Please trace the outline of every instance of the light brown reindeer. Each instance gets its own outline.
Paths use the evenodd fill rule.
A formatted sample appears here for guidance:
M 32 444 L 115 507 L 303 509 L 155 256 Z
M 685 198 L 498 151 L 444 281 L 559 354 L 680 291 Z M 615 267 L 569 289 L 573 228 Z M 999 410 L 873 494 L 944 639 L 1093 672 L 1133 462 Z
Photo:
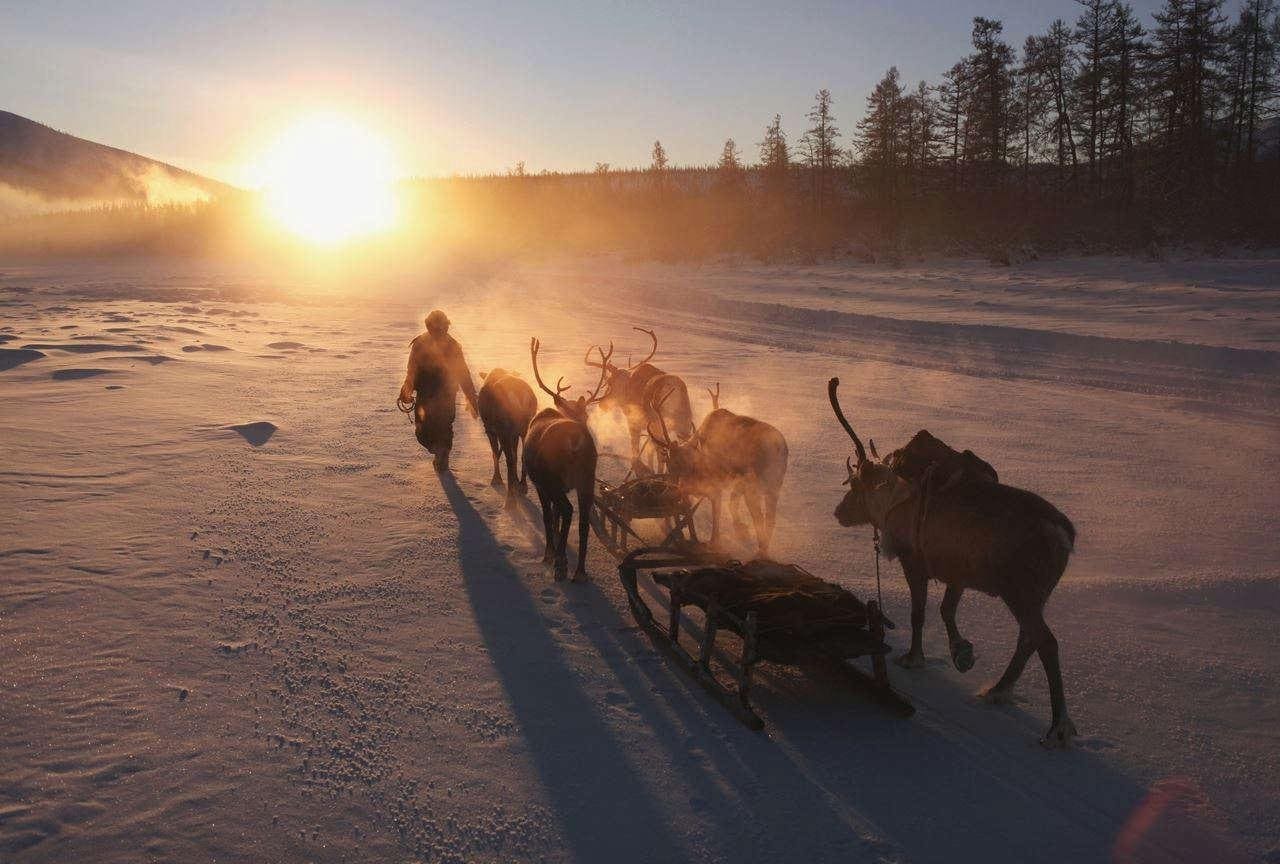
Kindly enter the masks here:
M 555 407 L 541 410 L 532 418 L 526 435 L 524 464 L 539 498 L 543 515 L 546 541 L 544 563 L 554 563 L 556 580 L 564 579 L 567 574 L 567 542 L 574 512 L 567 493 L 576 490 L 579 513 L 579 550 L 574 580 L 586 578 L 586 555 L 589 531 L 589 517 L 594 497 L 597 450 L 586 420 L 587 407 L 597 401 L 604 382 L 604 371 L 592 395 L 569 401 L 562 396 L 569 388 L 560 377 L 555 390 L 550 389 L 541 378 L 537 361 L 540 343 L 536 337 L 531 342 L 531 359 L 535 378 L 540 388 L 552 397 Z M 601 369 L 607 368 L 610 355 L 601 350 Z
M 537 399 L 530 386 L 515 373 L 501 368 L 495 368 L 486 375 L 477 397 L 477 408 L 492 450 L 493 460 L 492 485 L 499 486 L 502 482 L 499 470 L 500 456 L 505 456 L 507 467 L 507 509 L 515 505 L 517 493 L 523 494 L 528 490 L 524 470 L 517 482 L 516 472 L 517 450 L 525 438 L 528 426 L 537 411 Z
M 656 355 L 658 340 L 653 330 L 639 327 L 631 328 L 648 335 L 652 342 L 650 353 L 639 363 L 622 367 L 591 362 L 592 351 L 604 353 L 597 345 L 589 349 L 584 361 L 588 366 L 601 368 L 605 377 L 605 392 L 600 401 L 601 408 L 608 411 L 620 410 L 625 416 L 631 440 L 633 464 L 640 469 L 641 438 L 646 434 L 652 439 L 657 439 L 663 422 L 682 441 L 694 433 L 693 413 L 686 384 L 679 376 L 666 372 L 648 362 Z
M 718 407 L 719 384 L 712 396 L 714 408 L 687 441 L 672 440 L 659 413 L 659 435 L 652 440 L 663 450 L 670 475 L 689 494 L 707 496 L 712 506 L 712 546 L 719 542 L 723 494 L 729 493 L 731 502 L 739 496 L 744 500 L 754 525 L 759 556 L 766 559 L 776 523 L 779 494 L 788 466 L 789 450 L 783 434 L 770 424 Z
M 858 464 L 847 461 L 849 489 L 833 514 L 842 526 L 870 524 L 880 530 L 888 556 L 900 560 L 912 597 L 913 648 L 901 659 L 908 666 L 922 664 L 921 637 L 928 580 L 935 579 L 948 586 L 941 612 L 948 632 L 954 664 L 963 671 L 972 663 L 972 647 L 960 634 L 954 618 L 962 591 L 971 588 L 1002 599 L 1020 626 L 1016 649 L 1002 677 L 979 695 L 991 702 L 1007 701 L 1031 654 L 1038 653 L 1047 676 L 1051 700 L 1052 724 L 1040 743 L 1065 748 L 1077 732 L 1066 710 L 1057 640 L 1043 617 L 1045 605 L 1066 567 L 1076 539 L 1075 528 L 1066 516 L 1034 493 L 995 482 L 993 468 L 970 454 L 944 469 L 948 474 L 935 479 L 936 468 L 925 468 L 918 482 L 907 481 L 889 464 L 871 460 L 843 412 L 837 397 L 838 378 L 828 381 L 829 399 L 836 417 L 853 441 Z

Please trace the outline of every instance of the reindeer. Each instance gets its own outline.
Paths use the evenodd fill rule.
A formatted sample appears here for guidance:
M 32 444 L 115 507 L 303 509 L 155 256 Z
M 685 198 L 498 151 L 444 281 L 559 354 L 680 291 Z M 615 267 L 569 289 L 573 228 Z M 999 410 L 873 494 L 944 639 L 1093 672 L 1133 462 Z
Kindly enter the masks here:
M 571 402 L 562 396 L 569 388 L 560 377 L 553 392 L 541 379 L 537 363 L 540 341 L 534 337 L 531 341 L 531 358 L 535 378 L 540 388 L 552 397 L 555 407 L 539 411 L 529 423 L 525 440 L 524 465 L 538 495 L 543 515 L 546 541 L 544 563 L 554 563 L 556 580 L 563 580 L 567 574 L 567 542 L 574 512 L 567 493 L 576 489 L 579 512 L 579 553 L 573 580 L 586 579 L 586 555 L 589 530 L 589 518 L 594 496 L 597 455 L 595 443 L 586 423 L 586 407 L 598 401 L 612 348 L 608 354 L 601 350 L 601 378 L 591 395 Z
M 482 374 L 484 381 L 477 398 L 478 411 L 491 447 L 493 458 L 492 486 L 500 486 L 502 482 L 499 471 L 500 455 L 505 455 L 507 466 L 507 509 L 515 507 L 517 493 L 525 494 L 527 490 L 526 467 L 522 470 L 518 482 L 516 476 L 517 447 L 523 442 L 530 422 L 537 411 L 537 399 L 530 386 L 515 373 L 496 367 L 486 375 Z
M 663 422 L 682 441 L 694 433 L 693 414 L 686 384 L 680 377 L 663 371 L 649 362 L 656 353 L 658 342 L 655 331 L 639 327 L 632 328 L 648 335 L 652 341 L 651 352 L 639 363 L 622 368 L 605 363 L 602 369 L 606 383 L 605 393 L 599 404 L 605 411 L 622 410 L 626 419 L 631 439 L 633 465 L 640 467 L 641 436 L 647 433 L 651 440 L 657 438 Z M 600 366 L 590 360 L 592 351 L 600 350 L 598 346 L 590 347 L 583 361 L 589 366 Z
M 719 388 L 717 383 L 712 410 L 688 441 L 673 441 L 668 433 L 662 413 L 658 413 L 660 434 L 652 439 L 663 452 L 671 475 L 688 494 L 703 495 L 710 499 L 712 510 L 712 545 L 718 542 L 721 517 L 721 495 L 729 491 L 731 503 L 736 496 L 744 499 L 754 525 L 760 558 L 766 558 L 775 526 L 780 489 L 787 470 L 789 452 L 785 437 L 771 424 L 718 407 Z
M 1077 732 L 1066 710 L 1057 641 L 1044 619 L 1044 606 L 1066 567 L 1075 542 L 1076 530 L 1067 517 L 1036 494 L 983 478 L 952 476 L 939 485 L 927 466 L 918 482 L 905 481 L 889 464 L 871 461 L 840 406 L 837 396 L 838 378 L 831 378 L 827 389 L 835 415 L 853 442 L 858 463 L 847 460 L 849 490 L 835 510 L 835 518 L 844 527 L 870 523 L 881 533 L 888 556 L 900 560 L 911 593 L 912 647 L 898 662 L 909 667 L 923 665 L 922 638 L 928 579 L 936 579 L 948 586 L 940 608 L 955 665 L 962 671 L 972 666 L 972 645 L 962 637 L 956 625 L 956 611 L 964 589 L 972 588 L 1002 599 L 1020 625 L 1016 649 L 1002 677 L 979 695 L 988 702 L 1007 701 L 1031 654 L 1038 653 L 1047 675 L 1051 699 L 1052 723 L 1041 744 L 1066 747 Z

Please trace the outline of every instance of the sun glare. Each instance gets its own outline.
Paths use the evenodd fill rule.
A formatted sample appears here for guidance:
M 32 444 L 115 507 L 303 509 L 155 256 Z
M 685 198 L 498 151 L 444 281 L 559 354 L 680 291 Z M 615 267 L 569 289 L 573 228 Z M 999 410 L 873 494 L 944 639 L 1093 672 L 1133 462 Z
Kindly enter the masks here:
M 348 118 L 336 115 L 316 115 L 296 123 L 274 141 L 260 159 L 257 167 L 267 212 L 282 227 L 315 243 L 334 243 L 386 230 L 394 225 L 398 209 L 395 191 L 396 167 L 393 152 L 386 142 Z

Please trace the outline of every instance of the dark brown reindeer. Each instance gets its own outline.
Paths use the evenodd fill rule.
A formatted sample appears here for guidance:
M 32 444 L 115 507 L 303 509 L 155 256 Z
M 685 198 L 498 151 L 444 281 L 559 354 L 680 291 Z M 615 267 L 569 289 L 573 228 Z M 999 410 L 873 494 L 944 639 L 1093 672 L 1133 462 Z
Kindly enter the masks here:
M 493 486 L 500 486 L 502 481 L 499 471 L 500 456 L 505 456 L 507 467 L 507 508 L 511 509 L 515 504 L 517 495 L 527 492 L 526 467 L 517 481 L 516 472 L 517 450 L 524 440 L 528 426 L 537 411 L 537 399 L 530 386 L 514 372 L 496 367 L 485 376 L 477 398 L 478 412 L 491 447 L 493 458 Z
M 837 521 L 845 527 L 870 523 L 881 532 L 887 556 L 900 560 L 912 597 L 912 648 L 900 661 L 911 667 L 924 661 L 921 644 L 928 579 L 937 579 L 948 586 L 941 608 L 956 668 L 972 666 L 972 645 L 960 636 L 954 616 L 963 591 L 969 587 L 1002 599 L 1020 625 L 1017 646 L 1002 678 L 979 694 L 989 702 L 1007 701 L 1031 654 L 1038 653 L 1047 675 L 1051 699 L 1052 724 L 1040 743 L 1065 748 L 1077 732 L 1065 705 L 1057 640 L 1044 619 L 1044 606 L 1066 567 L 1075 542 L 1075 528 L 1066 516 L 1035 494 L 984 478 L 954 475 L 938 483 L 927 466 L 918 482 L 905 481 L 889 464 L 871 461 L 840 407 L 837 396 L 838 379 L 832 377 L 827 388 L 834 413 L 854 443 L 858 463 L 847 462 L 849 491 L 834 511 Z
M 544 409 L 535 415 L 529 425 L 525 440 L 524 465 L 538 495 L 543 515 L 546 540 L 544 563 L 554 563 L 556 580 L 564 579 L 567 574 L 567 542 L 574 512 L 567 493 L 576 490 L 579 512 L 579 548 L 574 580 L 586 577 L 586 555 L 589 531 L 589 517 L 594 497 L 597 450 L 586 421 L 586 408 L 597 400 L 604 383 L 604 371 L 592 395 L 569 401 L 562 396 L 569 388 L 560 377 L 553 392 L 541 379 L 537 363 L 540 341 L 534 337 L 531 341 L 531 358 L 535 378 L 540 388 L 552 397 L 555 407 Z M 601 369 L 607 368 L 610 355 L 601 350 Z
M 766 422 L 715 407 L 702 422 L 695 433 L 686 441 L 672 440 L 659 413 L 659 434 L 652 439 L 663 452 L 671 476 L 688 494 L 708 497 L 712 507 L 712 546 L 719 542 L 722 499 L 724 493 L 743 499 L 754 523 L 759 557 L 767 558 L 775 526 L 780 488 L 787 472 L 789 453 L 787 443 L 781 432 Z M 712 405 L 718 405 L 718 384 Z
M 637 364 L 620 367 L 608 363 L 598 364 L 590 361 L 592 351 L 604 353 L 597 345 L 589 349 L 584 360 L 588 366 L 601 367 L 605 378 L 605 391 L 600 403 L 602 409 L 609 411 L 620 410 L 625 416 L 631 439 L 633 465 L 640 467 L 641 437 L 646 434 L 653 440 L 660 434 L 662 423 L 682 441 L 694 433 L 693 414 L 686 384 L 680 377 L 663 371 L 649 362 L 656 353 L 658 342 L 655 331 L 639 327 L 632 328 L 651 337 L 652 344 L 650 354 Z

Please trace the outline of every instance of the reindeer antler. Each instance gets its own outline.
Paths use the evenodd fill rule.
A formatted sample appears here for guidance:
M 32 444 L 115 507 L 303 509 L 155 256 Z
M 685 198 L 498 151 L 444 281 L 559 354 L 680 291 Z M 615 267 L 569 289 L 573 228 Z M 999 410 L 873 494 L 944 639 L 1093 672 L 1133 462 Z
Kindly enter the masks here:
M 628 369 L 633 369 L 646 363 L 655 356 L 658 343 L 657 338 L 653 330 L 635 326 L 632 329 L 645 333 L 650 336 L 652 343 L 652 348 L 648 356 L 635 365 L 629 365 Z
M 714 393 L 711 388 L 706 388 L 712 400 L 713 410 L 718 409 L 718 401 L 720 393 L 720 382 L 716 382 Z
M 541 378 L 537 363 L 537 356 L 541 346 L 537 337 L 531 337 L 531 357 L 533 369 L 536 381 L 541 389 L 553 398 L 557 405 L 561 404 L 564 400 L 561 394 L 570 388 L 567 386 L 562 386 L 563 376 L 558 379 L 555 392 L 548 388 Z
M 600 378 L 594 390 L 586 400 L 586 404 L 591 404 L 601 400 L 599 394 L 605 383 L 609 366 L 609 361 L 612 356 L 614 349 L 612 341 L 608 353 L 604 352 L 602 348 L 596 345 L 596 350 L 600 353 L 601 361 L 599 365 L 601 372 Z M 597 364 L 587 364 L 593 366 Z
M 867 461 L 867 455 L 862 443 L 845 416 L 838 401 L 837 390 L 840 383 L 838 377 L 832 377 L 828 383 L 828 391 L 829 399 L 836 417 L 854 443 L 859 466 Z
M 599 345 L 593 345 L 588 348 L 584 357 L 584 364 L 589 367 L 593 367 L 608 368 L 608 362 L 603 360 L 600 364 L 593 363 L 589 360 L 592 351 L 600 351 L 602 359 L 605 355 Z M 613 344 L 611 340 L 608 356 L 612 357 L 613 349 Z

